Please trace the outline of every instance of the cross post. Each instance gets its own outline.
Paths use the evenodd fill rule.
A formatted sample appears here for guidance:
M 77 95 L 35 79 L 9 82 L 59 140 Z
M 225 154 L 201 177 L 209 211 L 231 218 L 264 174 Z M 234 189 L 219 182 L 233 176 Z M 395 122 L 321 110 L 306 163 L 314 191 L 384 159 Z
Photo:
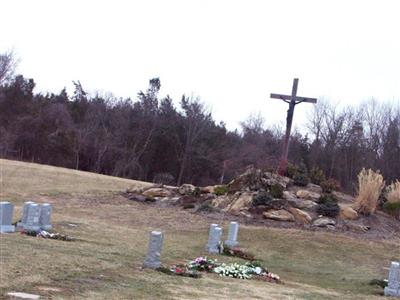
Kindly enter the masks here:
M 293 82 L 292 91 L 291 95 L 275 94 L 271 93 L 270 97 L 275 99 L 279 99 L 289 104 L 289 108 L 287 112 L 286 125 L 286 130 L 284 139 L 282 147 L 282 151 L 280 160 L 278 168 L 278 174 L 284 176 L 286 171 L 287 165 L 287 161 L 289 149 L 290 136 L 295 106 L 296 105 L 303 102 L 312 103 L 316 104 L 317 100 L 316 98 L 301 97 L 297 96 L 297 91 L 299 78 L 294 78 Z

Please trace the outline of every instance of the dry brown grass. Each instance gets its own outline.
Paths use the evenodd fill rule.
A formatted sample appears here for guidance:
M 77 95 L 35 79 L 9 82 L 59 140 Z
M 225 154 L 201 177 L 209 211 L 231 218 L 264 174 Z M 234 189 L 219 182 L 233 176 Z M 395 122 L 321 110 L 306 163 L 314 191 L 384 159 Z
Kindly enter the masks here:
M 270 299 L 379 299 L 381 290 L 367 285 L 370 279 L 387 277 L 387 267 L 391 260 L 398 259 L 399 240 L 364 240 L 327 232 L 319 232 L 241 225 L 239 235 L 240 245 L 258 256 L 272 272 L 279 274 L 286 284 L 280 285 L 256 281 L 236 280 L 209 274 L 200 279 L 174 277 L 150 270 L 140 270 L 146 251 L 149 230 L 158 229 L 165 233 L 162 261 L 166 264 L 181 262 L 199 255 L 206 255 L 204 248 L 210 223 L 217 222 L 226 229 L 229 221 L 223 218 L 216 220 L 175 208 L 162 208 L 130 201 L 114 192 L 138 182 L 121 183 L 120 179 L 111 178 L 98 182 L 85 173 L 68 172 L 44 166 L 27 164 L 26 171 L 23 164 L 3 161 L 3 198 L 11 199 L 16 206 L 16 216 L 20 216 L 25 194 L 29 194 L 31 199 L 40 202 L 50 202 L 54 204 L 53 221 L 55 230 L 78 238 L 76 242 L 68 242 L 40 239 L 18 234 L 0 235 L 0 299 L 8 291 L 20 291 L 39 294 L 45 299 Z M 218 256 L 219 261 L 231 262 L 237 259 Z M 46 180 L 51 180 L 53 187 L 46 184 Z M 79 183 L 78 192 L 73 183 Z
M 115 177 L 69 169 L 39 164 L 0 159 L 0 198 L 12 198 L 27 197 L 43 195 L 53 195 L 65 193 L 76 193 L 80 194 L 109 191 L 120 191 L 133 186 L 143 186 L 150 185 L 149 183 Z
M 396 182 L 393 183 L 387 187 L 386 194 L 385 196 L 388 202 L 391 203 L 399 203 L 400 201 L 400 183 L 397 179 Z
M 379 174 L 379 171 L 375 172 L 369 168 L 368 170 L 362 169 L 358 176 L 358 194 L 355 200 L 354 206 L 357 211 L 362 214 L 368 215 L 374 213 L 377 207 L 379 198 L 385 183 L 381 174 Z

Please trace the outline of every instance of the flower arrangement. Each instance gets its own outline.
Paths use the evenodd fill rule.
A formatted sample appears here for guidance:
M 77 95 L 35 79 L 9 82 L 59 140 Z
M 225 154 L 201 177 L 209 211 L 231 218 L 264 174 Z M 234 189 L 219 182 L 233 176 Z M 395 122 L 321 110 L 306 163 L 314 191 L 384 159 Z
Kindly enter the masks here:
M 187 265 L 188 269 L 192 270 L 201 271 L 212 272 L 214 268 L 215 268 L 219 265 L 217 262 L 217 260 L 210 259 L 206 257 L 197 257 L 197 258 L 191 261 L 189 261 Z
M 251 276 L 253 269 L 245 265 L 243 265 L 236 263 L 234 263 L 229 265 L 223 264 L 219 266 L 214 269 L 214 272 L 220 275 L 221 276 L 229 277 L 243 279 L 249 279 L 253 276 Z
M 75 240 L 74 238 L 67 235 L 62 234 L 54 232 L 50 232 L 42 230 L 39 231 L 39 232 L 31 230 L 23 230 L 19 233 L 24 234 L 30 236 L 48 239 L 62 240 L 65 241 L 71 241 Z
M 220 275 L 220 276 L 224 276 L 243 279 L 250 279 L 252 278 L 265 281 L 270 282 L 280 283 L 280 277 L 274 273 L 268 272 L 268 270 L 261 265 L 257 260 L 253 262 L 248 262 L 245 264 L 240 264 L 236 263 L 229 265 L 222 264 L 222 265 L 214 269 L 214 272 Z

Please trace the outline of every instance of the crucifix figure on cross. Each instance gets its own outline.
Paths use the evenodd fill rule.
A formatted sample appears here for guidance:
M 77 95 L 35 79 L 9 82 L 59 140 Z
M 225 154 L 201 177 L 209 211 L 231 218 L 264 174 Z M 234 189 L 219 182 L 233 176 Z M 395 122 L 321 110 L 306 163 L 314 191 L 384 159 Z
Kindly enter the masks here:
M 293 118 L 295 105 L 299 104 L 303 102 L 312 103 L 316 104 L 317 100 L 316 98 L 301 97 L 297 96 L 298 78 L 295 78 L 293 81 L 292 94 L 290 95 L 277 94 L 271 93 L 270 97 L 275 99 L 279 99 L 289 104 L 289 108 L 287 112 L 286 127 L 286 131 L 284 139 L 281 157 L 278 168 L 278 174 L 283 175 L 285 174 L 287 166 L 287 162 L 289 146 L 290 136 Z

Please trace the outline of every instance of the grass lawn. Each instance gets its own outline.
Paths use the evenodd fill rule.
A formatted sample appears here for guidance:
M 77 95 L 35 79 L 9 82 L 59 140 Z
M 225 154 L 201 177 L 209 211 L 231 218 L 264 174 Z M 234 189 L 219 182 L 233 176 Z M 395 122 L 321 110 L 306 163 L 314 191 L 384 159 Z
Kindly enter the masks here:
M 159 229 L 165 233 L 162 263 L 172 264 L 206 254 L 204 250 L 209 224 L 216 221 L 228 229 L 228 219 L 214 220 L 179 209 L 160 207 L 128 201 L 117 193 L 129 187 L 146 183 L 53 167 L 4 160 L 0 160 L 1 179 L 0 188 L 0 200 L 12 201 L 16 206 L 14 214 L 15 220 L 21 215 L 21 205 L 26 200 L 53 203 L 53 223 L 56 231 L 76 237 L 77 241 L 69 242 L 40 239 L 19 234 L 0 234 L 0 300 L 9 291 L 22 291 L 39 294 L 45 299 L 378 299 L 382 290 L 368 285 L 371 278 L 386 278 L 390 261 L 400 259 L 400 242 L 396 240 L 372 240 L 319 231 L 313 232 L 294 229 L 282 229 L 241 225 L 239 232 L 239 244 L 258 256 L 273 273 L 277 273 L 285 281 L 282 285 L 249 280 L 230 279 L 208 274 L 199 279 L 183 278 L 170 276 L 150 270 L 140 270 L 147 248 L 149 230 Z M 213 256 L 220 261 L 228 262 L 240 260 L 221 256 Z

